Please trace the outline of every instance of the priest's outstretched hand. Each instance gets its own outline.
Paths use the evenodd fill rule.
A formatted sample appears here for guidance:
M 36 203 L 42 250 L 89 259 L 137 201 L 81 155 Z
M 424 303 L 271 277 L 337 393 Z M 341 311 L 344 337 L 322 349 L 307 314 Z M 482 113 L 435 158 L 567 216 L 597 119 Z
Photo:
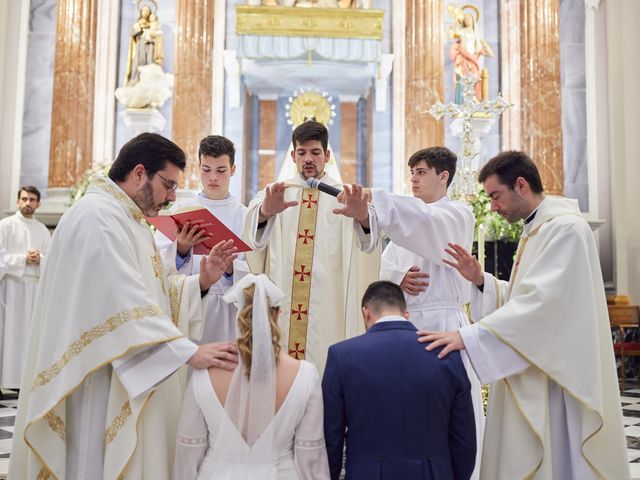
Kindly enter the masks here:
M 233 240 L 228 240 L 220 242 L 213 247 L 208 255 L 203 256 L 200 263 L 200 276 L 199 281 L 201 291 L 206 291 L 221 278 L 225 271 L 231 268 L 233 261 L 237 256 L 237 247 L 233 247 Z
M 228 370 L 234 370 L 238 362 L 237 351 L 236 344 L 231 342 L 219 342 L 200 345 L 195 354 L 191 357 L 187 363 L 193 368 L 202 369 L 212 367 L 216 367 Z
M 259 216 L 259 221 L 261 222 L 265 221 L 274 215 L 280 213 L 290 207 L 298 205 L 298 201 L 291 201 L 289 202 L 285 201 L 284 195 L 287 188 L 284 182 L 278 182 L 265 188 L 265 196 L 260 207 Z
M 370 197 L 368 190 L 357 184 L 346 185 L 345 183 L 343 193 L 342 191 L 338 199 L 345 207 L 333 209 L 333 213 L 343 215 L 350 218 L 353 218 L 358 221 L 365 227 L 369 228 L 369 216 L 368 201 Z
M 455 261 L 443 259 L 444 263 L 456 269 L 464 278 L 480 287 L 484 284 L 484 276 L 481 265 L 478 260 L 460 245 L 453 243 L 448 243 L 449 248 L 444 251 L 451 256 Z
M 437 357 L 441 359 L 443 358 L 453 351 L 462 350 L 466 347 L 465 346 L 461 336 L 457 331 L 451 332 L 433 332 L 421 330 L 416 333 L 421 337 L 417 339 L 419 343 L 428 343 L 425 350 L 431 351 L 439 347 L 444 347 Z

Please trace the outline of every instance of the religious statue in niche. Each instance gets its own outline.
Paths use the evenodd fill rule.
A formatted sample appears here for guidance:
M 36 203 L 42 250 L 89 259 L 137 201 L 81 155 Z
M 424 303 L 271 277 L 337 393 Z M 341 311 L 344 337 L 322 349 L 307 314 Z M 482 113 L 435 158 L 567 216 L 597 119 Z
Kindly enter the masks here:
M 159 109 L 171 95 L 171 89 L 173 82 L 173 75 L 164 72 L 162 68 L 163 56 L 163 36 L 156 11 L 157 7 L 155 0 L 135 0 L 139 13 L 138 18 L 131 28 L 126 71 L 122 87 L 116 89 L 115 95 L 117 99 L 129 109 Z
M 464 102 L 460 80 L 465 76 L 470 75 L 478 79 L 475 87 L 477 100 L 485 100 L 488 96 L 488 72 L 486 68 L 482 68 L 483 56 L 492 57 L 494 53 L 485 40 L 481 38 L 478 26 L 480 15 L 479 11 L 475 6 L 467 5 L 460 7 L 450 4 L 447 9 L 454 21 L 449 30 L 449 37 L 454 40 L 449 49 L 449 54 L 454 66 L 454 102 L 460 105 Z
M 297 7 L 314 8 L 362 8 L 367 9 L 371 7 L 372 0 L 249 0 L 247 4 L 255 5 Z
M 125 76 L 125 86 L 132 86 L 139 81 L 139 67 L 144 65 L 155 64 L 162 66 L 163 56 L 162 33 L 159 27 L 158 18 L 151 6 L 155 6 L 155 2 L 138 2 L 139 10 L 139 17 L 130 30 L 130 40 L 127 61 L 127 68 Z

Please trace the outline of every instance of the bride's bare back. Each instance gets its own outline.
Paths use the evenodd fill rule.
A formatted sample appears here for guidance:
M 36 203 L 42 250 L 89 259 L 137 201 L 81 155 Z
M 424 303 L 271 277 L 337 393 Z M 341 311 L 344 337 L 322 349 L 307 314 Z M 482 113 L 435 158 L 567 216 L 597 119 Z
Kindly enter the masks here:
M 286 398 L 293 384 L 300 367 L 300 361 L 293 358 L 282 352 L 279 355 L 278 365 L 276 367 L 276 399 L 275 408 L 277 412 Z M 222 405 L 224 405 L 227 397 L 228 391 L 234 372 L 213 367 L 208 369 L 210 379 L 217 397 Z

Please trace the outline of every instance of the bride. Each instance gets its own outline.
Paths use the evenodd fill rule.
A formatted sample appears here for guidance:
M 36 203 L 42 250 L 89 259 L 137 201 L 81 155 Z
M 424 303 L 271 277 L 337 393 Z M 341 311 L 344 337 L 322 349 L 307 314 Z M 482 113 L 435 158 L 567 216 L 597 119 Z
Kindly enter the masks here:
M 237 480 L 262 479 L 266 480 L 329 479 L 329 473 L 323 433 L 323 405 L 319 374 L 314 365 L 308 362 L 296 360 L 281 351 L 279 344 L 280 332 L 277 325 L 278 306 L 284 295 L 265 275 L 246 275 L 223 298 L 238 305 L 238 341 L 239 363 L 234 373 L 217 368 L 193 371 L 183 398 L 178 431 L 174 476 L 176 480 L 197 480 L 220 479 Z

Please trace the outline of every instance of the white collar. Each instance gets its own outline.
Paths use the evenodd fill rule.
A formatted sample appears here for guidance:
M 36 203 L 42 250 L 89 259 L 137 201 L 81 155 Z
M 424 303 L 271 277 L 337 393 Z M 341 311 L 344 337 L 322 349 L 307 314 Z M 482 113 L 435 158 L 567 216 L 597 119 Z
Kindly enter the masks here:
M 398 321 L 409 321 L 403 317 L 399 315 L 389 315 L 379 318 L 375 323 L 375 324 L 387 322 Z

